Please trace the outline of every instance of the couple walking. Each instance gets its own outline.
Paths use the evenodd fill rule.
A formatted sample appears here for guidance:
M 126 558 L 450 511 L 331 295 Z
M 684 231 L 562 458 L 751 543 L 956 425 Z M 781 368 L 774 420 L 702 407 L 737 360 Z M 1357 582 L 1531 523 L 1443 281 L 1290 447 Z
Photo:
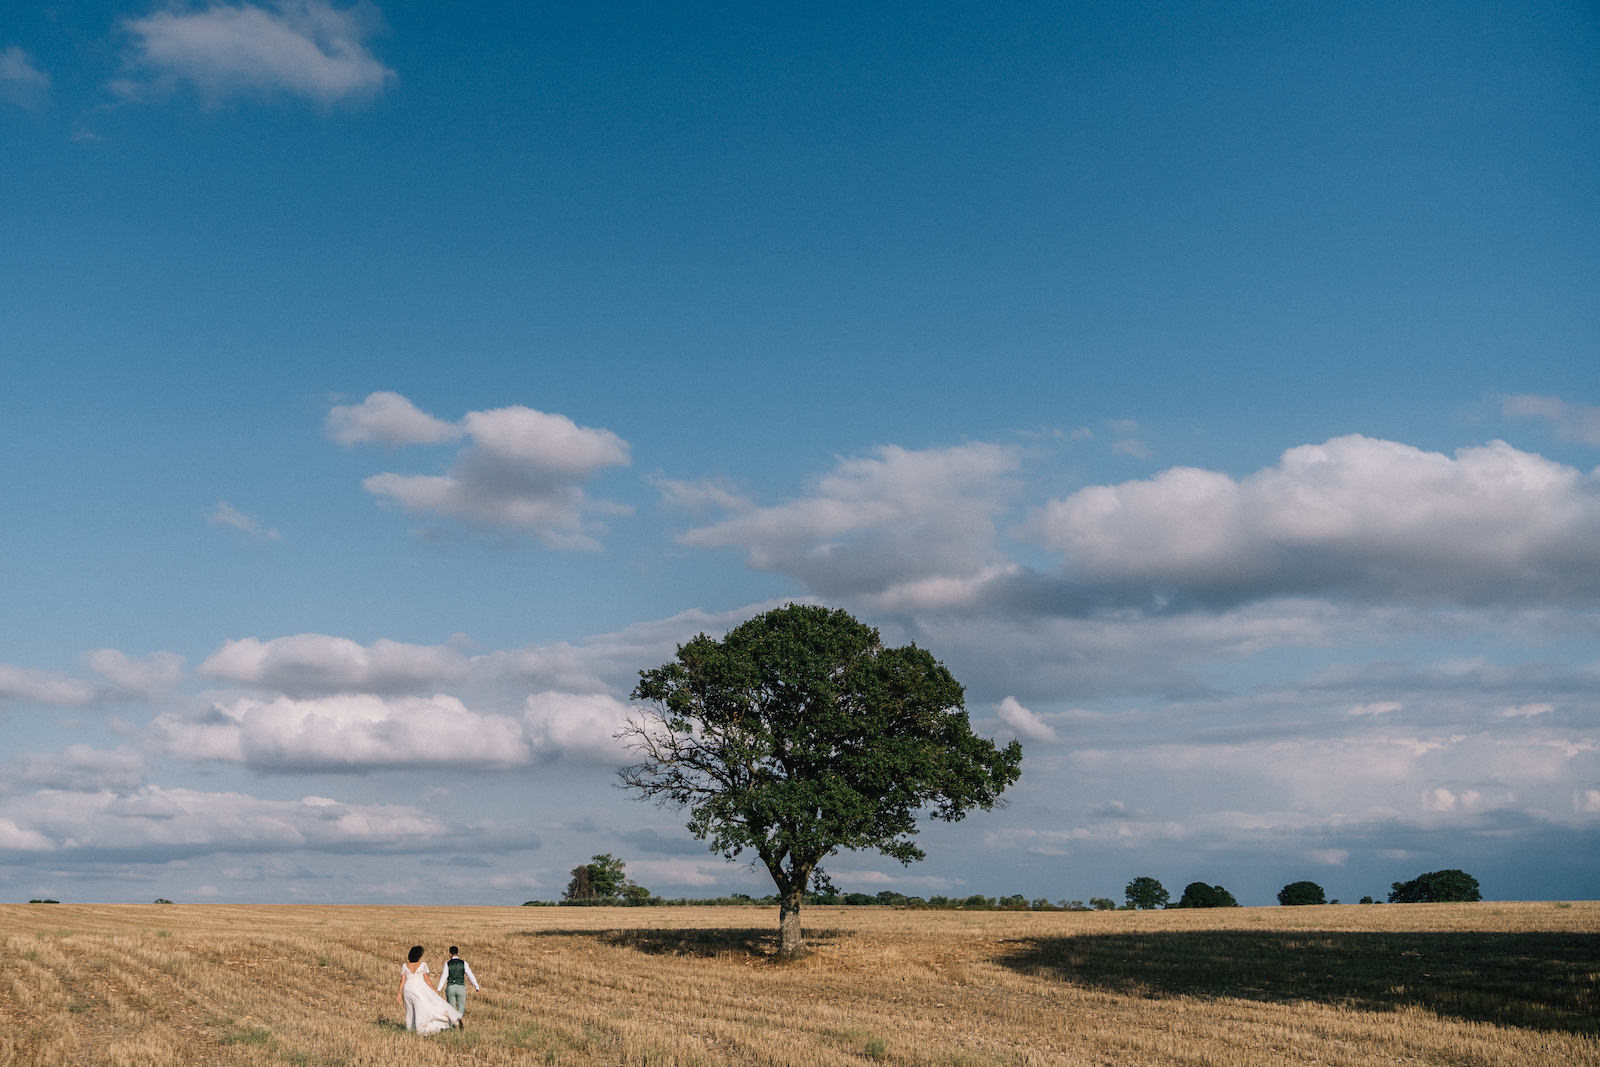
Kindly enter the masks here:
M 404 1004 L 406 1012 L 406 1028 L 421 1034 L 430 1034 L 454 1027 L 464 1028 L 463 1016 L 466 993 L 466 982 L 470 980 L 475 989 L 482 990 L 469 965 L 460 957 L 456 946 L 450 946 L 451 957 L 439 979 L 437 988 L 428 985 L 429 967 L 423 959 L 424 949 L 419 945 L 410 950 L 407 962 L 402 965 L 402 981 L 396 1000 Z M 438 990 L 445 991 L 447 999 L 440 996 Z

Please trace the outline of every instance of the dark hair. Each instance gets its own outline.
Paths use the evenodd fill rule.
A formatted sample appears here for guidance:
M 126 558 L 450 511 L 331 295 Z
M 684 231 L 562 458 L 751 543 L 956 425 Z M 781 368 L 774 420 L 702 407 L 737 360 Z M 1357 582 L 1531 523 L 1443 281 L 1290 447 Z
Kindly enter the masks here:
M 451 945 L 448 951 L 453 955 L 458 954 L 459 950 L 457 946 Z
M 408 955 L 408 961 L 414 963 L 421 959 L 424 953 L 424 948 L 420 944 L 411 948 Z

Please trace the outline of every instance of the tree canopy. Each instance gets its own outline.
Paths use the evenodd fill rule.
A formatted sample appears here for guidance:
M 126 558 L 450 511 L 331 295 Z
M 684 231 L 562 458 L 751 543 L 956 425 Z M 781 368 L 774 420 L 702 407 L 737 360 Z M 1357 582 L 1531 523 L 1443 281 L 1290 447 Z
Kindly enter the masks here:
M 840 850 L 874 849 L 905 864 L 924 857 L 914 841 L 919 813 L 954 822 L 974 808 L 989 810 L 1020 774 L 1021 746 L 1015 741 L 1002 748 L 972 732 L 964 707 L 964 689 L 938 661 L 917 646 L 885 647 L 876 630 L 840 610 L 792 604 L 748 620 L 717 640 L 702 634 L 678 648 L 674 661 L 642 672 L 632 698 L 647 705 L 619 733 L 640 760 L 618 771 L 623 785 L 643 796 L 689 812 L 688 829 L 729 860 L 752 850 L 773 878 L 780 895 L 780 953 L 790 955 L 800 951 L 799 908 L 809 883 L 822 875 L 820 862 Z
M 1238 902 L 1230 892 L 1220 885 L 1208 885 L 1202 882 L 1192 882 L 1186 886 L 1181 897 L 1174 907 L 1185 908 L 1239 907 Z
M 1388 897 L 1389 903 L 1444 902 L 1463 902 L 1478 901 L 1482 899 L 1478 880 L 1460 869 L 1447 869 L 1423 874 L 1407 882 L 1394 882 Z
M 1152 909 L 1165 908 L 1169 900 L 1169 893 L 1156 878 L 1145 876 L 1140 876 L 1131 880 L 1125 887 L 1125 897 L 1127 904 L 1136 909 Z
M 1327 903 L 1324 888 L 1312 881 L 1302 880 L 1285 885 L 1276 896 L 1280 905 L 1289 906 L 1320 905 Z
M 650 891 L 625 877 L 625 862 L 608 853 L 593 856 L 590 862 L 574 868 L 570 871 L 571 878 L 561 900 L 565 903 L 591 904 L 639 903 L 649 901 Z

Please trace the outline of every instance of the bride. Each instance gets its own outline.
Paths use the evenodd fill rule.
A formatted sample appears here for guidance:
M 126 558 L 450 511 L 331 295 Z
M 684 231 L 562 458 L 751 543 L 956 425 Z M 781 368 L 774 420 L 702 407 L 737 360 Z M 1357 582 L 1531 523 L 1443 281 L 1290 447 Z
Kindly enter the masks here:
M 462 1015 L 434 990 L 427 980 L 430 968 L 422 959 L 425 950 L 419 945 L 411 948 L 407 963 L 402 964 L 402 981 L 396 1000 L 404 1004 L 406 1011 L 406 1028 L 421 1034 L 431 1034 L 462 1024 Z

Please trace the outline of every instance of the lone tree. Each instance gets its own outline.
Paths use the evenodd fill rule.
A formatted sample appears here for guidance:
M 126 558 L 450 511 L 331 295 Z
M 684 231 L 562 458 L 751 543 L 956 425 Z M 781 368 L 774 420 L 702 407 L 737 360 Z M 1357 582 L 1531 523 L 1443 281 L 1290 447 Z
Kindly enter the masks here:
M 1134 908 L 1143 910 L 1165 908 L 1169 900 L 1169 893 L 1156 878 L 1145 876 L 1139 876 L 1130 881 L 1125 888 L 1125 897 L 1127 904 Z
M 1278 903 L 1285 906 L 1320 905 L 1327 903 L 1324 888 L 1312 881 L 1305 880 L 1291 883 L 1283 887 L 1277 895 Z
M 650 896 L 649 890 L 625 878 L 625 862 L 608 854 L 595 855 L 589 863 L 574 868 L 570 871 L 571 879 L 562 897 L 563 903 L 589 904 L 646 903 Z
M 1180 899 L 1173 907 L 1178 908 L 1239 907 L 1238 902 L 1229 891 L 1220 885 L 1208 885 L 1202 882 L 1193 882 L 1186 886 Z
M 1460 869 L 1448 869 L 1423 874 L 1407 882 L 1394 882 L 1388 897 L 1389 903 L 1440 902 L 1463 902 L 1478 901 L 1482 899 L 1478 880 Z
M 963 706 L 964 690 L 943 665 L 917 646 L 885 648 L 877 631 L 843 611 L 792 604 L 748 620 L 717 641 L 703 634 L 678 648 L 674 661 L 641 673 L 633 698 L 649 706 L 617 732 L 640 759 L 618 771 L 623 786 L 664 805 L 688 810 L 688 829 L 729 860 L 751 849 L 776 883 L 780 905 L 780 957 L 801 952 L 800 907 L 811 881 L 826 882 L 820 863 L 840 850 L 874 849 L 906 864 L 925 856 L 913 842 L 919 811 L 954 822 L 972 808 L 991 809 L 1020 773 L 1021 747 L 1015 740 L 1003 749 L 973 733 Z

